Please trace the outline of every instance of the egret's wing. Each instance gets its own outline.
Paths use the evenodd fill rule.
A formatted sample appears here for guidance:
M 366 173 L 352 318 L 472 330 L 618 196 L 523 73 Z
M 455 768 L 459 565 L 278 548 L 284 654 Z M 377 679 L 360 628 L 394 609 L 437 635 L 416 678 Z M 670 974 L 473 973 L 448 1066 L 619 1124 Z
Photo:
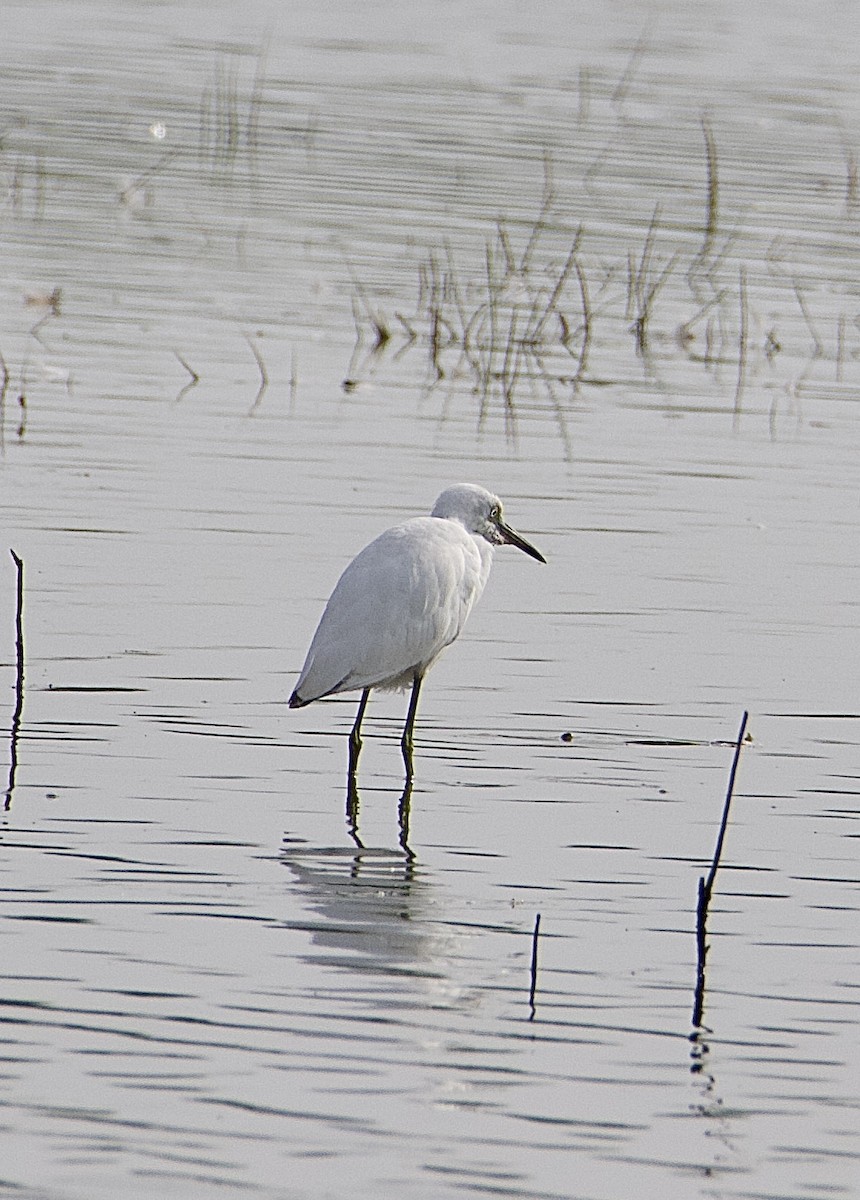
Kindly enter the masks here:
M 456 638 L 485 581 L 482 558 L 473 538 L 452 523 L 430 518 L 419 518 L 388 530 L 366 548 L 349 564 L 332 593 L 312 642 L 295 692 L 304 703 L 331 693 L 395 683 L 401 677 L 427 667 L 446 645 Z

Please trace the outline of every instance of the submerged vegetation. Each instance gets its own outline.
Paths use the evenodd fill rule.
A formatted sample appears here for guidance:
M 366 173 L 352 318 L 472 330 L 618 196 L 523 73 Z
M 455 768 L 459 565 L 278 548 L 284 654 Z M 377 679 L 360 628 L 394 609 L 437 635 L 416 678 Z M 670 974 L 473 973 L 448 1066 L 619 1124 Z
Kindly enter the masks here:
M 478 431 L 497 421 L 512 441 L 524 416 L 551 419 L 569 455 L 568 417 L 599 388 L 652 393 L 660 405 L 726 412 L 736 423 L 751 408 L 770 417 L 798 411 L 801 394 L 816 374 L 841 387 L 860 351 L 860 308 L 846 255 L 858 230 L 858 159 L 833 113 L 818 116 L 832 136 L 825 161 L 802 135 L 804 161 L 785 169 L 793 197 L 786 201 L 776 150 L 768 146 L 768 175 L 759 170 L 760 131 L 745 144 L 737 127 L 683 107 L 683 129 L 653 118 L 637 123 L 628 110 L 644 99 L 655 108 L 654 81 L 637 84 L 647 45 L 638 42 L 619 80 L 581 69 L 577 87 L 559 86 L 556 113 L 497 125 L 453 117 L 433 92 L 418 116 L 407 104 L 411 90 L 393 84 L 349 95 L 330 89 L 321 113 L 317 94 L 271 67 L 268 37 L 197 58 L 181 99 L 166 97 L 109 153 L 92 137 L 89 110 L 58 140 L 33 129 L 23 113 L 0 131 L 0 191 L 6 190 L 5 218 L 37 251 L 42 284 L 24 300 L 40 317 L 9 346 L 15 324 L 7 318 L 0 341 L 0 453 L 6 425 L 20 441 L 27 432 L 28 388 L 39 378 L 72 384 L 70 366 L 30 361 L 69 349 L 58 320 L 79 315 L 82 288 L 61 311 L 59 279 L 77 278 L 76 246 L 98 265 L 88 303 L 100 312 L 103 274 L 125 321 L 127 279 L 144 278 L 142 311 L 163 318 L 158 334 L 130 350 L 132 358 L 151 344 L 159 360 L 151 375 L 173 399 L 202 400 L 208 386 L 238 370 L 246 412 L 266 411 L 274 393 L 287 394 L 292 412 L 297 386 L 295 339 L 325 327 L 340 341 L 346 310 L 339 285 L 343 261 L 363 263 L 350 269 L 355 343 L 342 385 L 351 392 L 384 367 L 441 401 L 442 417 L 473 402 Z M 495 93 L 463 87 L 479 118 L 499 108 Z M 80 151 L 90 156 L 81 186 L 63 165 Z M 185 318 L 202 310 L 210 321 L 206 329 Z M 325 293 L 335 298 L 328 310 L 316 299 Z
M 625 368 L 615 360 L 610 371 L 595 365 L 595 350 L 626 337 L 642 372 L 658 389 L 667 364 L 680 358 L 720 377 L 723 408 L 737 420 L 743 411 L 747 385 L 754 371 L 771 368 L 769 414 L 773 427 L 781 397 L 793 403 L 814 363 L 830 359 L 834 364 L 834 381 L 842 383 L 846 359 L 855 355 L 847 336 L 860 333 L 860 316 L 839 312 L 830 341 L 818 331 L 801 278 L 781 262 L 776 238 L 767 253 L 771 280 L 785 298 L 781 322 L 808 332 L 811 343 L 793 347 L 803 366 L 784 381 L 772 373 L 785 345 L 771 306 L 773 287 L 759 303 L 751 302 L 747 263 L 739 247 L 740 227 L 721 228 L 718 148 L 710 121 L 702 119 L 706 184 L 699 230 L 664 222 L 659 203 L 651 210 L 640 245 L 611 260 L 599 252 L 585 220 L 567 233 L 566 244 L 559 250 L 566 214 L 556 194 L 551 161 L 545 160 L 543 197 L 534 223 L 516 229 L 500 218 L 484 241 L 481 267 L 447 245 L 427 251 L 419 263 L 411 310 L 395 309 L 392 319 L 366 286 L 353 279 L 352 310 L 357 339 L 343 388 L 351 392 L 390 355 L 399 361 L 408 351 L 422 355 L 426 364 L 424 394 L 465 383 L 477 399 L 477 425 L 480 430 L 493 410 L 502 413 L 507 434 L 515 437 L 518 413 L 542 408 L 552 413 L 567 447 L 566 414 L 587 389 L 623 383 Z

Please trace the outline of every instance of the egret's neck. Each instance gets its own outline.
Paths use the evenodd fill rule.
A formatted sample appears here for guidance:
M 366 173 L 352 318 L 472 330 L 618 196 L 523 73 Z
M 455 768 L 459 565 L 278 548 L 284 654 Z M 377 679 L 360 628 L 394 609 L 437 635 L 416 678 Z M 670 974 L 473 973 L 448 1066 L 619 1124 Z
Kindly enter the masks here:
M 472 537 L 478 549 L 481 558 L 480 581 L 480 586 L 482 591 L 487 581 L 493 561 L 494 547 L 488 540 L 481 535 L 476 533 L 472 533 Z

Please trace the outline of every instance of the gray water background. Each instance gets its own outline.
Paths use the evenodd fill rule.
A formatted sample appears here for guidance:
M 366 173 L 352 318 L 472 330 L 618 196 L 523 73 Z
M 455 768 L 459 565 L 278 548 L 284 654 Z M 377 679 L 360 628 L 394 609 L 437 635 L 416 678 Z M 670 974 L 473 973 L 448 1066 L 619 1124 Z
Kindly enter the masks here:
M 0 1196 L 81 1200 L 99 1196 L 422 1197 L 848 1197 L 858 1194 L 858 702 L 858 24 L 853 5 L 743 4 L 329 5 L 32 4 L 4 7 L 0 179 L 3 249 L 0 350 L 7 374 L 0 415 L 0 675 L 9 753 L 16 696 L 14 549 L 25 562 L 26 692 L 0 843 Z M 418 724 L 409 862 L 398 844 L 401 696 L 373 698 L 361 768 L 360 852 L 344 821 L 346 747 L 353 697 L 290 713 L 285 704 L 323 603 L 348 557 L 392 521 L 428 510 L 441 488 L 462 478 L 493 488 L 549 566 L 503 551 L 465 635 L 428 677 Z M 741 710 L 751 716 L 711 918 L 704 1030 L 692 1030 L 695 889 L 712 851 Z M 592 308 L 587 359 L 579 376 L 583 306 L 574 273 L 557 301 L 571 336 L 564 350 L 554 309 L 540 357 L 504 355 L 539 297 L 546 303 L 574 245 Z M 461 356 L 458 320 L 487 304 L 488 272 L 498 285 L 498 336 L 482 383 Z M 531 933 L 542 914 L 535 1016 L 529 1008 Z M 641 300 L 648 299 L 647 345 L 633 335 Z

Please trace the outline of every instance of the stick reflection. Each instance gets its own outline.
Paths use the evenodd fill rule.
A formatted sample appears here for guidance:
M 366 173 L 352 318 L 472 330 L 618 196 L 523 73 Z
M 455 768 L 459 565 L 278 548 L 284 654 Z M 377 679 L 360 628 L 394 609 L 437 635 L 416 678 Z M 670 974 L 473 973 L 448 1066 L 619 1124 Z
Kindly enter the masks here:
M 11 724 L 10 737 L 10 762 L 4 808 L 7 812 L 11 807 L 18 762 L 18 739 L 22 719 L 24 700 L 24 654 L 23 609 L 24 585 L 23 560 L 10 548 L 10 553 L 15 563 L 17 574 L 16 631 L 16 702 Z

